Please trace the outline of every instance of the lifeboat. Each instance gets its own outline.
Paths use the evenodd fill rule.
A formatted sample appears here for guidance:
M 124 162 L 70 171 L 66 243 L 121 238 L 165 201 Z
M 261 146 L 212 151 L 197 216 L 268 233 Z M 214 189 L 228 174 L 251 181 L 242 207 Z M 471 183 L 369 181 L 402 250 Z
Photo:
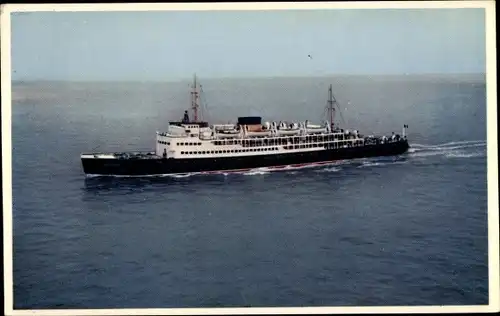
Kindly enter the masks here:
M 323 133 L 327 132 L 327 128 L 325 126 L 317 125 L 310 124 L 307 120 L 304 125 L 305 125 L 306 132 L 309 134 L 319 133 Z
M 218 130 L 217 133 L 220 134 L 231 134 L 233 135 L 238 134 L 241 132 L 235 129 L 232 130 L 221 130 L 223 131 Z
M 300 129 L 281 129 L 277 130 L 276 134 L 280 136 L 283 135 L 298 135 L 300 133 Z
M 310 128 L 312 127 L 310 126 L 309 125 L 306 129 L 306 132 L 310 134 L 315 133 L 325 133 L 327 130 L 327 128 L 319 126 L 319 127 Z
M 215 130 L 218 131 L 229 131 L 236 130 L 236 126 L 233 124 L 217 124 L 219 125 L 214 125 Z
M 260 124 L 251 124 L 249 125 L 243 125 L 243 129 L 244 129 L 247 136 L 261 136 L 259 137 L 271 136 L 272 134 L 271 130 L 264 130 L 262 125 Z
M 216 133 L 216 138 L 220 139 L 223 138 L 234 138 L 238 136 L 240 134 L 238 133 Z
M 246 136 L 261 136 L 259 137 L 271 136 L 271 131 L 249 131 L 245 133 L 248 135 Z

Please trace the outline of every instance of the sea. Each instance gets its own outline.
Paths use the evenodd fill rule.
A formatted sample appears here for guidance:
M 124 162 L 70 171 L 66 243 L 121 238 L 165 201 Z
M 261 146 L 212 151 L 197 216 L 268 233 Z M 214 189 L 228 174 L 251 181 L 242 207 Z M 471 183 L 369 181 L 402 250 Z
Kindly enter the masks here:
M 203 117 L 210 122 L 235 122 L 238 116 L 259 115 L 266 121 L 308 121 L 319 124 L 326 118 L 325 107 L 330 83 L 339 106 L 335 116 L 337 125 L 367 135 L 401 134 L 404 123 L 409 126 L 407 133 L 411 148 L 402 156 L 344 161 L 322 167 L 276 171 L 257 169 L 237 174 L 193 175 L 134 178 L 85 178 L 79 155 L 85 152 L 154 151 L 156 131 L 166 131 L 168 121 L 179 120 L 190 104 L 190 79 L 173 82 L 14 82 L 12 89 L 13 289 L 14 309 L 161 308 L 221 307 L 380 306 L 488 305 L 486 92 L 485 75 L 457 76 L 337 76 L 310 78 L 203 78 L 201 73 Z

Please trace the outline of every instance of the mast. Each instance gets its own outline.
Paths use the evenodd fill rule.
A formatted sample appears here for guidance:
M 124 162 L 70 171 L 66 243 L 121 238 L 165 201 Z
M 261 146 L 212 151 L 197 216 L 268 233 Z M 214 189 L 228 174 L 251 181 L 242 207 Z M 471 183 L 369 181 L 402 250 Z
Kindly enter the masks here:
M 199 95 L 197 82 L 196 73 L 194 76 L 194 82 L 192 87 L 191 96 L 191 107 L 194 113 L 194 122 L 198 122 L 198 117 L 199 99 Z
M 330 118 L 330 123 L 332 128 L 334 124 L 334 119 L 335 111 L 334 104 L 335 100 L 333 96 L 332 88 L 332 84 L 330 84 L 328 92 L 328 110 Z

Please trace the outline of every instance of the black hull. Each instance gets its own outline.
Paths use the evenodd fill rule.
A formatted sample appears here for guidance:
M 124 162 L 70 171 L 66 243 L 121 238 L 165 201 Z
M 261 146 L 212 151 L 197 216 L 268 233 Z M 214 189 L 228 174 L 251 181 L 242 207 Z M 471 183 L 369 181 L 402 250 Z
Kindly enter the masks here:
M 138 176 L 195 173 L 200 173 L 232 171 L 236 171 L 267 167 L 275 167 L 291 165 L 304 165 L 318 163 L 333 162 L 339 160 L 399 155 L 405 153 L 409 147 L 407 140 L 398 142 L 375 145 L 367 145 L 360 147 L 355 147 L 307 152 L 268 155 L 232 157 L 177 159 L 113 159 L 91 158 L 82 158 L 83 169 L 86 175 L 115 176 Z

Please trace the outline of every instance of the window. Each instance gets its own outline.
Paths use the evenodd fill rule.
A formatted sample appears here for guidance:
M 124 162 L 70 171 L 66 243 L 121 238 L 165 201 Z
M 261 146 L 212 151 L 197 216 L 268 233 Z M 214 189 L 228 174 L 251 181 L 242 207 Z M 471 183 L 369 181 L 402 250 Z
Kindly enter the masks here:
M 198 143 L 198 146 L 203 145 L 200 143 Z
M 186 153 L 183 151 L 181 151 L 181 154 L 184 155 Z

